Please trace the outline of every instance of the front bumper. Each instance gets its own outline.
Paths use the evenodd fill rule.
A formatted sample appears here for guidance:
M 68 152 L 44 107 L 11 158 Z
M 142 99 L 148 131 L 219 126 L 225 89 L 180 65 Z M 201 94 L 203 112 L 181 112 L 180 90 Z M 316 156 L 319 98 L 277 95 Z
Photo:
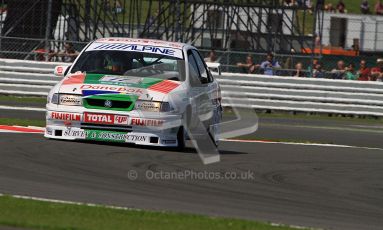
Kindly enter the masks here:
M 175 147 L 178 145 L 177 140 L 177 133 L 182 123 L 182 116 L 177 114 L 145 113 L 139 113 L 134 111 L 130 112 L 107 111 L 99 110 L 85 110 L 81 108 L 81 110 L 77 109 L 65 110 L 60 109 L 51 110 L 47 109 L 46 120 L 46 130 L 44 135 L 46 138 L 70 140 L 80 140 L 99 141 L 114 142 L 133 143 L 139 145 L 159 146 L 168 147 Z

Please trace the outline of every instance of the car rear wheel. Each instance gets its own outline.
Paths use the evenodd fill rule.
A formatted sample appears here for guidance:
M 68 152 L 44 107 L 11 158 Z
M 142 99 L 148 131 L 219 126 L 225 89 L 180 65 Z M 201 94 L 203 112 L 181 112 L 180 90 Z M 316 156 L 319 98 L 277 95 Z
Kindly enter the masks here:
M 178 131 L 177 134 L 177 150 L 181 151 L 185 149 L 185 131 L 183 126 L 180 126 Z
M 177 148 L 180 152 L 181 151 L 185 149 L 186 136 L 187 138 L 186 132 L 186 128 L 187 130 L 189 126 L 190 128 L 191 123 L 192 117 L 191 118 L 192 111 L 190 106 L 187 106 L 185 111 L 182 117 L 182 124 L 179 128 L 178 132 L 177 133 Z

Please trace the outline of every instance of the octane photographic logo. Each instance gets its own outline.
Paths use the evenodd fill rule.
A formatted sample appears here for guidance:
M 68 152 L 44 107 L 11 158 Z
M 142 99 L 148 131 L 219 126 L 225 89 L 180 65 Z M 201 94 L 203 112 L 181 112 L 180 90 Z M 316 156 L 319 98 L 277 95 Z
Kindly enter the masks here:
M 181 103 L 188 103 L 190 109 L 186 109 L 184 115 L 183 123 L 186 128 L 187 135 L 189 136 L 201 159 L 204 164 L 208 164 L 215 163 L 220 161 L 220 155 L 215 140 L 232 138 L 253 133 L 258 129 L 258 117 L 254 109 L 243 110 L 235 106 L 236 104 L 230 94 L 226 93 L 224 98 L 223 98 L 225 105 L 230 105 L 236 117 L 235 119 L 227 121 L 222 121 L 223 112 L 219 106 L 219 94 L 217 91 L 214 99 L 217 111 L 213 113 L 210 102 L 211 98 L 207 95 L 207 91 L 211 91 L 211 87 L 205 87 L 200 85 L 192 89 L 192 97 L 188 97 L 180 86 L 169 93 L 169 103 L 172 105 L 178 105 Z M 168 129 L 180 127 L 181 122 L 163 122 L 161 129 Z M 241 98 L 241 108 L 252 108 L 250 100 L 244 94 Z M 207 128 L 204 123 L 209 120 L 212 120 L 214 124 Z M 218 131 L 218 136 L 213 137 L 208 131 Z M 139 112 L 140 117 L 143 119 L 147 119 L 144 113 Z M 191 120 L 190 124 L 186 125 L 185 120 L 189 119 Z M 150 127 L 146 127 L 154 130 L 156 127 Z M 180 108 L 174 108 L 177 110 Z

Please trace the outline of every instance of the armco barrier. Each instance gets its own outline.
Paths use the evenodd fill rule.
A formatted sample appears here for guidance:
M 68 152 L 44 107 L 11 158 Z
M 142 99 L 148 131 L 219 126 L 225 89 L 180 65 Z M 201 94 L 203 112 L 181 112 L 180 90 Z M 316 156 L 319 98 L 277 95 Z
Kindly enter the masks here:
M 343 114 L 383 116 L 383 82 L 365 82 L 341 80 L 300 78 L 290 77 L 223 73 L 217 77 L 223 92 L 223 105 L 228 106 L 234 104 L 238 107 L 262 109 L 310 112 L 317 112 Z
M 53 74 L 53 70 L 56 65 L 70 65 L 67 63 L 43 62 L 21 60 L 7 59 L 0 59 L 0 94 L 14 95 L 27 96 L 46 96 L 50 88 L 57 83 L 61 79 Z
M 230 106 L 234 105 L 238 107 L 259 109 L 293 111 L 364 115 L 383 116 L 383 82 L 364 82 L 340 80 L 317 79 L 271 76 L 228 73 L 224 73 L 215 76 L 220 83 L 222 89 L 223 101 L 223 106 Z M 53 85 L 61 79 L 53 75 L 53 68 L 57 65 L 70 65 L 67 63 L 59 63 L 27 61 L 7 59 L 0 59 L 0 94 L 22 95 L 33 96 L 45 96 Z

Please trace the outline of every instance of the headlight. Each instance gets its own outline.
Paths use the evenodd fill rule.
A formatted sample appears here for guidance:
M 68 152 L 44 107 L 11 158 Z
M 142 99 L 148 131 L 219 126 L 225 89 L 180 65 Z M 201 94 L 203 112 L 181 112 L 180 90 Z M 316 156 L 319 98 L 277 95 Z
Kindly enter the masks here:
M 171 107 L 169 102 L 162 102 L 161 105 L 161 112 L 169 112 L 173 110 L 172 107 Z
M 172 109 L 169 103 L 167 102 L 148 101 L 143 101 L 137 100 L 135 103 L 135 109 L 138 110 L 152 112 L 168 112 L 172 110 Z
M 82 97 L 81 95 L 63 94 L 53 94 L 51 101 L 51 103 L 56 104 L 72 106 L 81 106 L 82 104 Z
M 53 104 L 58 104 L 58 102 L 59 94 L 55 94 L 57 93 L 53 94 L 50 102 Z

